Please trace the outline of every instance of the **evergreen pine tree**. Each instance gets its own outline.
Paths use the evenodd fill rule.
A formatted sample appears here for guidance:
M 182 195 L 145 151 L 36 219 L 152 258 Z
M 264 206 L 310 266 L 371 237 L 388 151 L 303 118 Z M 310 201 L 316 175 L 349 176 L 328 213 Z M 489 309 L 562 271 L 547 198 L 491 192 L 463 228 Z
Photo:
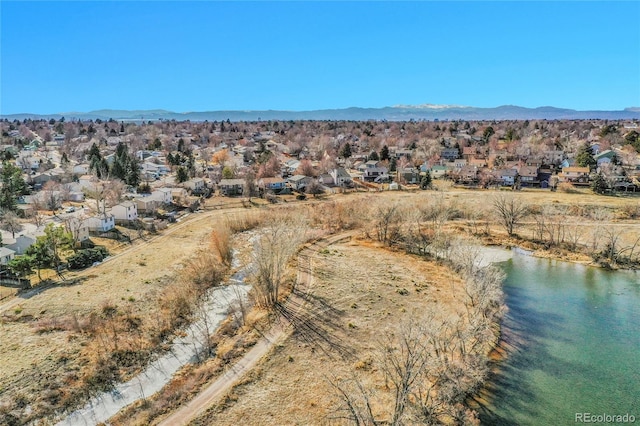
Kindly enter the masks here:
M 576 157 L 576 163 L 581 167 L 591 167 L 596 165 L 597 161 L 594 159 L 592 150 L 588 142 L 585 142 L 580 148 Z
M 390 158 L 389 149 L 387 145 L 384 145 L 381 149 L 379 157 L 381 161 L 389 160 Z

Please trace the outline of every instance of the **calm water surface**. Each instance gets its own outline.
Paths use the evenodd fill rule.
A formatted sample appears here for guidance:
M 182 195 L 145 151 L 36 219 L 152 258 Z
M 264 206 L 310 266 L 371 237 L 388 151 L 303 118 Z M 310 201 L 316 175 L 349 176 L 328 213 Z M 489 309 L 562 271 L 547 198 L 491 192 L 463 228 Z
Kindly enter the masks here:
M 488 405 L 480 410 L 482 423 L 490 425 L 556 425 L 575 424 L 575 413 L 610 414 L 631 414 L 636 416 L 636 424 L 640 424 L 640 274 L 636 272 L 610 272 L 575 264 L 516 255 L 510 260 L 501 264 L 508 273 L 504 288 L 509 311 L 503 325 L 504 342 L 509 349 L 507 358 L 499 363 L 488 385 L 489 397 Z

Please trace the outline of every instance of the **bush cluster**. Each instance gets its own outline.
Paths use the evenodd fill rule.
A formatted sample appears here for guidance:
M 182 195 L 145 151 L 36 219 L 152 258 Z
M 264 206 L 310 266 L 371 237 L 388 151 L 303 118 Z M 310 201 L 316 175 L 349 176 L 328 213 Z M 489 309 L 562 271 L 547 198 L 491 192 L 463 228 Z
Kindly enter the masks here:
M 108 251 L 105 247 L 99 246 L 94 248 L 81 250 L 67 258 L 68 266 L 69 270 L 74 270 L 81 269 L 87 267 L 91 265 L 95 262 L 101 261 L 109 255 Z

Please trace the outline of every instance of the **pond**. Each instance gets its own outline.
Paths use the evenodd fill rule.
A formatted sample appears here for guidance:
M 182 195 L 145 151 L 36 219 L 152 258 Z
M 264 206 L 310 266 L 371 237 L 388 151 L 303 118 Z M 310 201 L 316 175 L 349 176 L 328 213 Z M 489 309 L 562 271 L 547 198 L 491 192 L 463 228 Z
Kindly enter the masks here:
M 631 415 L 640 423 L 640 273 L 629 271 L 607 271 L 582 265 L 525 256 L 516 254 L 510 260 L 497 264 L 503 267 L 507 275 L 504 286 L 506 301 L 509 310 L 503 322 L 503 345 L 506 349 L 506 358 L 497 362 L 483 394 L 485 403 L 480 410 L 482 424 L 501 425 L 552 425 L 575 424 L 578 412 L 593 415 Z

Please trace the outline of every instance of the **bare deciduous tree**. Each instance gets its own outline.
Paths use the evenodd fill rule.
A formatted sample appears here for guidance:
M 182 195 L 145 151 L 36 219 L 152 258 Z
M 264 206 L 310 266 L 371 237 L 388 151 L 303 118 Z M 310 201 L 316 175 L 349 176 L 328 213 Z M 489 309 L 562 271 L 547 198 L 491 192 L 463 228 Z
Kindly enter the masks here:
M 12 238 L 15 238 L 15 233 L 22 231 L 23 227 L 18 217 L 13 211 L 8 211 L 1 215 L 0 222 L 1 229 L 5 230 L 12 233 Z
M 299 245 L 304 241 L 307 225 L 301 218 L 283 216 L 276 216 L 269 226 L 263 228 L 260 237 L 256 239 L 254 248 L 251 275 L 253 279 L 256 296 L 256 302 L 263 307 L 272 308 L 277 305 L 280 295 L 280 289 L 285 279 L 287 265 L 298 249 Z
M 383 206 L 379 207 L 375 215 L 375 221 L 377 240 L 385 244 L 389 245 L 397 241 L 400 236 L 400 227 L 402 220 L 402 213 L 398 205 L 393 205 L 389 206 Z
M 342 403 L 337 410 L 338 414 L 338 418 L 351 421 L 358 426 L 372 426 L 378 424 L 373 414 L 370 399 L 369 392 L 355 375 L 350 379 L 332 379 L 328 380 L 331 386 L 335 388 Z
M 394 393 L 394 406 L 391 424 L 396 425 L 402 424 L 403 416 L 411 394 L 426 369 L 429 358 L 429 351 L 424 340 L 424 333 L 416 324 L 408 323 L 396 338 L 388 337 L 388 341 L 383 344 L 382 358 L 380 364 L 386 379 L 393 389 Z
M 521 200 L 510 194 L 509 195 L 503 194 L 498 194 L 493 198 L 492 203 L 499 220 L 504 227 L 508 234 L 510 236 L 514 235 L 514 230 L 516 226 L 527 213 L 527 207 Z

